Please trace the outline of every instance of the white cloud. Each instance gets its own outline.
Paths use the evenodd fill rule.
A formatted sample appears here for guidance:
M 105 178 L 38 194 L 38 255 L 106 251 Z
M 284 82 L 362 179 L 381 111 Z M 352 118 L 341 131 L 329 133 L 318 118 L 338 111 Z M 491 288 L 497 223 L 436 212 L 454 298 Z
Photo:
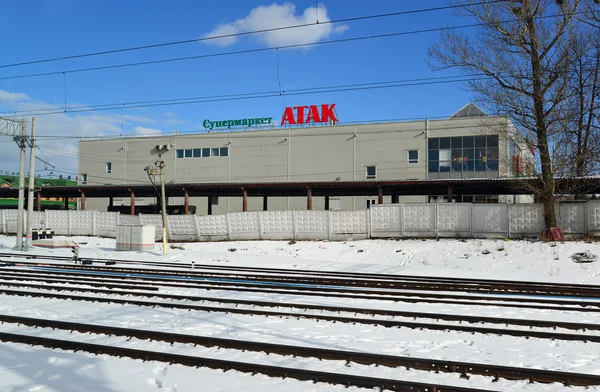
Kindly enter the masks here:
M 121 113 L 90 113 L 57 114 L 37 116 L 37 143 L 39 147 L 37 156 L 56 166 L 56 170 L 48 166 L 46 171 L 42 171 L 46 165 L 39 161 L 36 162 L 36 172 L 46 176 L 52 169 L 57 177 L 59 174 L 75 176 L 78 170 L 78 147 L 79 137 L 86 138 L 119 137 L 122 133 L 138 136 L 160 133 L 160 129 L 146 128 L 139 125 L 157 122 L 155 119 L 128 114 L 121 116 Z M 62 110 L 61 106 L 33 100 L 24 94 L 0 91 L 0 103 L 6 108 L 17 111 Z M 19 171 L 19 151 L 15 143 L 7 137 L 0 137 L 0 170 Z M 99 154 L 83 158 L 94 161 L 103 162 L 103 157 Z M 12 102 L 1 102 L 4 96 L 13 98 Z M 30 116 L 27 116 L 27 132 L 30 133 Z M 77 106 L 85 106 L 80 104 L 72 103 Z
M 204 38 L 235 34 L 258 30 L 264 30 L 289 26 L 315 23 L 317 19 L 317 11 L 320 24 L 311 26 L 273 31 L 250 35 L 256 39 L 268 45 L 277 47 L 300 44 L 316 43 L 329 37 L 333 34 L 340 34 L 349 29 L 347 25 L 322 24 L 330 21 L 325 7 L 321 5 L 318 10 L 314 7 L 308 7 L 301 15 L 296 15 L 296 5 L 289 3 L 281 4 L 274 4 L 267 6 L 260 6 L 252 9 L 246 17 L 227 24 L 220 24 L 212 31 L 204 36 Z M 232 45 L 238 41 L 240 37 L 228 37 L 204 41 L 206 43 L 223 47 Z
M 25 101 L 30 99 L 26 94 L 20 93 L 11 93 L 7 91 L 3 90 L 0 90 L 0 102 L 7 103 L 13 103 L 21 101 Z
M 144 127 L 141 126 L 137 126 L 133 128 L 134 133 L 138 136 L 147 136 L 156 135 L 161 133 L 163 132 L 159 129 Z

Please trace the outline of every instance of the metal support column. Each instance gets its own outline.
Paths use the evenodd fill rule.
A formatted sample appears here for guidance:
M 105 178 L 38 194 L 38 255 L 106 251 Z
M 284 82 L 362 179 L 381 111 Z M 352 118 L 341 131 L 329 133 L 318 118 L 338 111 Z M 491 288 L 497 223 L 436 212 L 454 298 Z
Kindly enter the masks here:
M 383 190 L 381 186 L 379 187 L 378 188 L 378 204 L 383 204 Z
M 267 196 L 263 196 L 263 211 L 267 211 L 268 209 L 268 198 Z
M 393 194 L 392 197 L 392 204 L 398 204 L 399 202 L 399 195 L 397 194 Z
M 109 198 L 109 207 L 113 207 L 113 201 L 114 201 L 112 196 L 110 197 Z
M 325 211 L 329 211 L 330 207 L 330 196 L 325 196 Z
M 85 211 L 86 209 L 86 202 L 85 193 L 84 191 L 80 191 L 81 193 L 81 197 L 80 195 L 81 201 L 81 211 Z
M 130 189 L 130 215 L 135 215 L 135 195 L 134 191 Z
M 242 188 L 242 211 L 246 212 L 248 209 L 248 201 L 247 190 L 244 188 Z
M 312 210 L 313 206 L 312 193 L 312 189 L 309 187 L 307 187 L 307 210 Z
M 69 199 L 67 195 L 65 195 L 64 198 L 64 207 L 65 211 L 68 211 L 69 209 Z
M 452 185 L 450 184 L 448 184 L 448 203 L 451 203 L 452 201 L 452 194 L 453 196 L 452 189 Z
M 41 192 L 42 194 L 41 189 L 37 192 L 36 196 L 37 210 L 39 212 L 41 212 L 41 201 L 42 197 Z
M 209 216 L 213 214 L 213 198 L 212 196 L 208 196 L 207 213 Z
M 184 214 L 187 215 L 189 214 L 189 195 L 188 191 L 184 189 Z

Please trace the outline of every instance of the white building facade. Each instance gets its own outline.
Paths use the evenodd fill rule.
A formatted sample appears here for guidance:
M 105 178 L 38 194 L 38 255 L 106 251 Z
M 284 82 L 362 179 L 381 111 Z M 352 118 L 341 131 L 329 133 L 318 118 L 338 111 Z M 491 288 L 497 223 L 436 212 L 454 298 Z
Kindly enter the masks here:
M 447 119 L 339 125 L 330 104 L 328 118 L 325 106 L 317 113 L 310 106 L 303 115 L 304 124 L 290 123 L 291 113 L 286 112 L 288 127 L 273 127 L 271 117 L 242 120 L 204 121 L 209 131 L 198 134 L 179 134 L 150 137 L 85 140 L 79 142 L 79 183 L 94 185 L 129 185 L 151 184 L 144 168 L 158 160 L 157 146 L 162 146 L 162 159 L 165 163 L 166 183 L 220 183 L 334 181 L 415 180 L 450 178 L 487 178 L 512 177 L 523 173 L 517 163 L 524 160 L 529 151 L 513 137 L 514 128 L 507 118 L 487 116 L 473 104 L 469 104 Z M 330 209 L 353 210 L 366 208 L 377 199 L 377 194 L 372 197 L 345 197 L 330 200 Z M 306 198 L 269 198 L 269 210 L 306 209 Z M 239 198 L 213 197 L 212 214 L 218 214 L 242 210 Z M 513 196 L 493 195 L 458 195 L 453 202 L 515 202 Z M 441 197 L 422 196 L 399 197 L 401 203 L 448 201 Z M 190 199 L 190 204 L 196 206 L 196 214 L 207 214 L 207 199 L 198 197 Z M 86 208 L 107 211 L 108 199 L 89 199 Z M 249 198 L 248 210 L 261 210 L 264 204 L 260 198 Z M 136 205 L 154 205 L 156 199 L 136 199 Z M 324 209 L 325 201 L 315 197 L 313 209 Z M 129 198 L 113 200 L 114 205 L 129 205 Z M 183 204 L 182 197 L 168 199 L 169 205 Z M 247 130 L 234 130 L 239 124 Z M 391 197 L 385 197 L 384 203 L 391 203 Z

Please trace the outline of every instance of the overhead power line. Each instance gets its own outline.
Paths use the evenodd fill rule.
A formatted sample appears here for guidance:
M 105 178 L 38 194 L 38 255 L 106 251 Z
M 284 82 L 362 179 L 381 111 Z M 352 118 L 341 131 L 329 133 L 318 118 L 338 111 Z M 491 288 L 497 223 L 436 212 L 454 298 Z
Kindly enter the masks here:
M 192 104 L 201 103 L 233 101 L 270 98 L 284 96 L 293 96 L 339 92 L 362 91 L 378 89 L 394 88 L 440 84 L 464 82 L 487 78 L 485 77 L 477 77 L 459 76 L 454 79 L 444 80 L 444 78 L 427 78 L 417 79 L 413 81 L 409 80 L 375 84 L 357 85 L 347 85 L 323 87 L 319 87 L 311 89 L 300 89 L 283 91 L 263 92 L 204 97 L 171 99 L 152 101 L 148 101 L 140 103 L 116 103 L 91 106 L 82 106 L 73 108 L 59 109 L 59 108 L 23 111 L 13 111 L 11 116 L 5 116 L 5 118 L 18 117 L 24 114 L 37 116 L 59 114 L 116 110 Z
M 206 37 L 145 45 L 102 51 L 73 55 L 43 59 L 0 65 L 0 68 L 5 68 L 67 60 L 88 57 L 142 50 L 163 47 L 179 45 L 196 42 L 200 42 L 258 34 L 314 26 L 372 19 L 422 13 L 461 8 L 472 6 L 483 5 L 504 2 L 508 0 L 490 0 L 466 5 L 450 5 L 446 6 L 379 14 L 354 17 L 325 21 L 317 21 L 308 23 L 265 29 Z

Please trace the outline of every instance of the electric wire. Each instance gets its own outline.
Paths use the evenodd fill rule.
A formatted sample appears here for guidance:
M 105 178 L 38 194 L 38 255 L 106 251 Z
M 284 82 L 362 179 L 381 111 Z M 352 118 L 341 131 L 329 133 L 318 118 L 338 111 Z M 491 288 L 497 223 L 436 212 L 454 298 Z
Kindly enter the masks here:
M 491 0 L 471 4 L 442 6 L 422 9 L 403 11 L 379 14 L 359 16 L 326 21 L 308 23 L 243 32 L 198 38 L 146 45 L 102 51 L 73 55 L 43 59 L 34 60 L 0 65 L 0 69 L 5 68 L 73 59 L 134 51 L 192 43 L 244 36 L 313 26 L 327 24 L 331 24 L 365 20 L 383 18 L 396 16 L 430 12 L 454 9 L 505 2 L 510 0 Z
M 383 89 L 432 85 L 467 82 L 477 80 L 470 77 L 462 77 L 462 79 L 434 81 L 407 83 L 398 83 L 394 84 L 370 86 L 339 88 L 329 88 L 307 91 L 301 91 L 283 92 L 287 96 L 297 96 L 328 93 L 361 91 Z M 124 105 L 124 109 L 157 107 L 217 102 L 225 102 L 279 97 L 281 94 L 274 92 L 255 95 L 229 96 L 221 98 L 215 98 L 184 100 L 174 99 L 176 100 L 158 101 L 154 103 Z M 57 114 L 90 112 L 116 110 L 120 110 L 123 104 L 106 104 L 102 107 L 61 110 L 47 111 L 28 112 L 28 115 L 40 116 Z M 13 111 L 14 114 L 4 116 L 8 118 L 14 118 L 22 116 L 23 111 Z M 486 77 L 481 77 L 480 80 Z

